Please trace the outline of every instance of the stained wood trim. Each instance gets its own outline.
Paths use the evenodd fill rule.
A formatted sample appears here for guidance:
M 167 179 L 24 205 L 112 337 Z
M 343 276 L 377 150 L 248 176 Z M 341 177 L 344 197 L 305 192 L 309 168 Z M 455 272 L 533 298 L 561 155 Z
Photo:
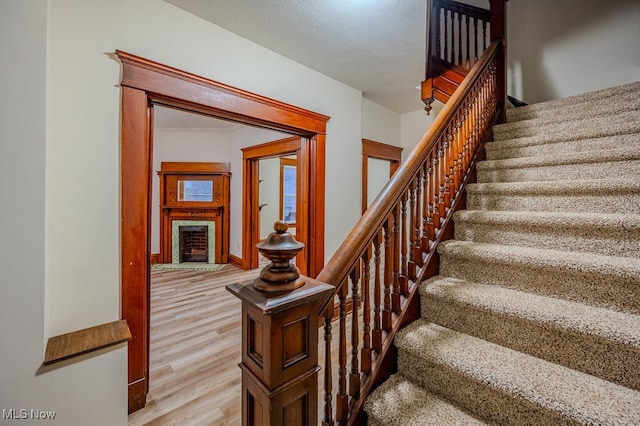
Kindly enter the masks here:
M 157 104 L 302 136 L 304 142 L 301 156 L 304 160 L 303 172 L 307 174 L 302 179 L 308 192 L 309 218 L 301 218 L 310 236 L 304 241 L 309 248 L 304 260 L 308 262 L 307 275 L 316 276 L 324 265 L 324 225 L 325 135 L 328 116 L 310 111 L 239 89 L 118 50 L 116 54 L 122 63 L 121 94 L 121 241 L 122 315 L 128 322 L 132 335 L 128 351 L 129 412 L 145 406 L 148 387 L 149 305 L 150 251 L 153 105 Z M 242 259 L 244 268 L 248 266 L 248 259 Z
M 43 364 L 48 365 L 111 346 L 126 342 L 131 340 L 132 336 L 125 319 L 116 321 L 67 333 L 49 338 L 47 343 L 44 360 Z
M 363 214 L 368 206 L 368 166 L 369 158 L 372 158 L 390 161 L 390 178 L 399 167 L 403 148 L 367 139 L 362 139 L 362 176 L 361 180 L 362 184 L 361 203 L 361 210 Z
M 258 185 L 259 177 L 258 160 L 277 157 L 290 154 L 296 154 L 297 172 L 299 187 L 297 191 L 298 198 L 297 203 L 297 209 L 301 212 L 300 219 L 296 224 L 296 238 L 305 243 L 310 239 L 309 229 L 304 223 L 304 217 L 310 214 L 309 210 L 304 210 L 308 204 L 304 202 L 312 195 L 310 186 L 302 184 L 300 180 L 306 169 L 299 168 L 308 160 L 303 153 L 302 147 L 312 142 L 300 137 L 292 137 L 243 148 L 243 237 L 242 242 L 243 258 L 248 268 L 257 268 L 259 261 L 258 252 L 254 248 L 259 241 L 259 196 Z M 313 275 L 308 272 L 308 264 L 307 260 L 310 247 L 306 246 L 296 258 L 296 265 L 304 275 Z
M 231 172 L 230 163 L 224 162 L 161 162 L 161 169 L 157 174 L 177 174 L 181 172 L 185 174 L 214 174 L 229 173 Z
M 166 98 L 167 104 L 175 105 L 171 100 L 182 100 L 176 105 L 191 110 L 203 110 L 211 114 L 210 106 L 216 108 L 218 117 L 235 118 L 242 115 L 241 122 L 254 124 L 269 128 L 306 134 L 325 133 L 328 116 L 311 111 L 240 89 L 122 51 L 116 49 L 116 54 L 124 65 L 121 83 L 122 86 L 138 88 L 144 87 L 160 104 Z M 167 78 L 171 80 L 171 84 L 167 85 Z

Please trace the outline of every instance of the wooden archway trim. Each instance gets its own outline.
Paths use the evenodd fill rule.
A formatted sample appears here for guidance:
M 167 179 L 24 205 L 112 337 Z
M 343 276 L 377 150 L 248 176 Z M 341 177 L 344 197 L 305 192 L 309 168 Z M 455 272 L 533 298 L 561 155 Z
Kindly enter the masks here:
M 325 147 L 326 124 L 330 117 L 239 89 L 118 50 L 116 54 L 122 63 L 121 96 L 121 260 L 122 316 L 128 322 L 132 335 L 128 348 L 128 404 L 130 413 L 145 406 L 148 389 L 149 351 L 149 256 L 150 252 L 153 104 L 158 104 L 294 134 L 302 137 L 301 152 L 306 161 L 302 183 L 309 192 L 308 203 L 308 234 L 309 258 L 307 274 L 315 277 L 324 265 Z

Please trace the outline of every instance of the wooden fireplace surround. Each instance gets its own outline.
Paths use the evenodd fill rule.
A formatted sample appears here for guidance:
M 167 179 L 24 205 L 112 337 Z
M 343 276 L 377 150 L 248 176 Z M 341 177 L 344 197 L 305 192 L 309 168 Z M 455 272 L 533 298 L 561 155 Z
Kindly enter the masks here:
M 230 178 L 230 164 L 215 162 L 206 163 L 198 162 L 161 162 L 161 169 L 158 173 L 160 181 L 160 262 L 165 263 L 171 263 L 176 260 L 172 258 L 172 224 L 174 220 L 192 220 L 211 221 L 215 223 L 215 263 L 228 263 L 229 252 L 230 218 L 229 212 L 230 198 L 229 188 Z M 212 200 L 208 202 L 199 201 L 195 202 L 180 201 L 178 195 L 178 184 L 179 180 L 202 180 L 211 181 L 213 189 Z

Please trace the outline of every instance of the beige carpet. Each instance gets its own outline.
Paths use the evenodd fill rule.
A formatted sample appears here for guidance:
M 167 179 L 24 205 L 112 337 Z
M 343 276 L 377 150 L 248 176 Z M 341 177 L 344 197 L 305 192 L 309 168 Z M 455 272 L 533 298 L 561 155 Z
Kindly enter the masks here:
M 468 187 L 467 210 L 454 214 L 455 239 L 440 245 L 440 275 L 421 284 L 421 318 L 401 331 L 395 341 L 398 351 L 398 373 L 371 394 L 365 407 L 371 425 L 462 425 L 473 424 L 548 425 L 568 424 L 640 425 L 640 82 L 591 93 L 508 110 L 508 123 L 495 127 L 494 140 L 486 145 L 487 160 L 478 165 L 478 183 Z

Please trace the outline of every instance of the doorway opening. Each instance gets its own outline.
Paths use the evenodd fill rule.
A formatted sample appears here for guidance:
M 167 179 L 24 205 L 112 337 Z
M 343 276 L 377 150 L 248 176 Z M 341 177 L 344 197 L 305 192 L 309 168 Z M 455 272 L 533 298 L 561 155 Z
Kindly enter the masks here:
M 329 117 L 226 85 L 121 51 L 115 51 L 122 64 L 121 95 L 121 258 L 122 316 L 127 321 L 133 337 L 128 346 L 128 399 L 129 413 L 145 406 L 148 389 L 149 351 L 149 310 L 151 199 L 153 132 L 153 105 L 161 105 L 300 136 L 301 144 L 298 160 L 301 175 L 300 190 L 308 201 L 307 217 L 303 219 L 307 224 L 303 239 L 307 245 L 306 274 L 314 277 L 322 269 L 324 262 L 325 133 Z M 251 265 L 243 246 L 243 257 L 237 261 L 246 269 Z

